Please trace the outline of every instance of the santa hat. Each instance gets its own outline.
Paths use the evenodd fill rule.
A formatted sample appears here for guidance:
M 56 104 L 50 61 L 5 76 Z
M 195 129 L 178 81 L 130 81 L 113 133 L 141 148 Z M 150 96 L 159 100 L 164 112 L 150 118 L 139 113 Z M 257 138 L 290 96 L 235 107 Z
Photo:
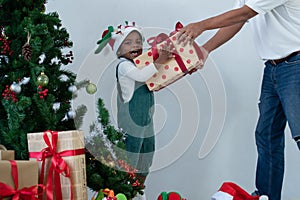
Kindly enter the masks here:
M 109 43 L 109 44 L 116 55 L 117 55 L 117 52 L 122 43 L 128 35 L 130 33 L 133 31 L 137 31 L 141 36 L 143 38 L 142 30 L 140 27 L 136 26 L 135 22 L 130 22 L 126 21 L 125 24 L 126 25 L 119 25 L 116 29 L 112 26 L 109 26 L 107 30 L 105 30 L 102 34 L 102 38 L 96 43 L 99 45 L 97 49 L 95 50 L 95 54 L 96 54 L 100 53 L 103 48 Z
M 231 182 L 225 182 L 225 184 L 224 182 L 217 193 L 216 193 L 212 196 L 211 200 L 268 200 L 268 197 L 264 195 L 260 196 L 256 195 L 257 196 L 253 196 L 246 192 L 246 191 L 236 184 Z

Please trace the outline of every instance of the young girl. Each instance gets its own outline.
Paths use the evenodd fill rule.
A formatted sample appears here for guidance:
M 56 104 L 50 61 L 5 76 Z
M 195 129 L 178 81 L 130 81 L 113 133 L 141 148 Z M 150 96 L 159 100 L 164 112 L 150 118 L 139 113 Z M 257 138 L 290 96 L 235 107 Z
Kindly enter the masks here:
M 143 48 L 143 37 L 142 30 L 134 24 L 127 24 L 124 26 L 119 26 L 117 32 L 114 32 L 111 26 L 105 34 L 111 34 L 111 39 L 106 38 L 103 35 L 102 42 L 109 42 L 114 52 L 118 58 L 116 69 L 116 75 L 118 91 L 117 106 L 118 109 L 117 114 L 118 126 L 127 133 L 126 141 L 125 142 L 130 165 L 136 168 L 141 179 L 145 180 L 152 162 L 155 149 L 155 142 L 153 122 L 154 104 L 154 97 L 153 92 L 148 89 L 145 83 L 157 70 L 159 63 L 165 63 L 172 55 L 169 47 L 165 46 L 165 49 L 160 49 L 158 58 L 155 62 L 150 64 L 146 67 L 140 69 L 135 66 L 133 59 L 142 54 Z M 101 40 L 99 46 L 101 49 Z M 100 51 L 97 49 L 96 53 Z

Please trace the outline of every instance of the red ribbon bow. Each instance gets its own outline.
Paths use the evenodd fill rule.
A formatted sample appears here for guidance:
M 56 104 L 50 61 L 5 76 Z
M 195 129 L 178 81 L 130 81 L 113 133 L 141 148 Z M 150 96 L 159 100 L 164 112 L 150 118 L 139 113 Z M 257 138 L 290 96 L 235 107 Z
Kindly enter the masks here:
M 177 33 L 183 26 L 180 22 L 177 22 L 175 26 L 175 30 L 170 33 L 168 37 L 168 35 L 164 33 L 160 33 L 160 34 L 154 37 L 150 37 L 147 41 L 150 46 L 151 44 L 151 49 L 154 62 L 158 57 L 159 57 L 157 45 L 162 42 L 165 41 L 166 41 L 167 45 L 173 45 L 172 41 L 171 41 L 170 37 Z M 184 74 L 185 76 L 187 73 L 191 74 L 196 71 L 195 69 L 190 71 L 189 72 L 178 52 L 174 47 L 173 55 L 180 69 Z M 203 59 L 203 54 L 199 47 L 196 43 L 193 43 L 193 47 L 194 47 L 199 60 Z
M 162 43 L 160 42 L 166 41 L 167 45 L 171 45 L 172 46 L 173 44 L 170 38 L 170 36 L 174 35 L 175 33 L 179 31 L 179 29 L 183 27 L 183 25 L 179 22 L 178 21 L 173 32 L 172 31 L 168 37 L 168 35 L 164 33 L 160 33 L 159 35 L 155 37 L 151 37 L 146 41 L 152 46 L 151 49 L 153 57 L 154 62 L 159 56 L 157 48 L 157 44 Z M 171 53 L 173 53 L 174 58 L 178 64 L 179 67 L 184 74 L 187 74 L 188 72 L 187 68 L 184 63 L 182 59 L 179 55 L 179 54 L 175 48 L 172 48 L 175 50 Z
M 58 132 L 56 131 L 51 131 L 49 130 L 44 132 L 43 137 L 47 147 L 40 152 L 30 152 L 29 155 L 30 158 L 35 158 L 39 161 L 42 161 L 42 167 L 40 177 L 40 183 L 44 184 L 44 179 L 45 161 L 47 157 L 52 157 L 48 175 L 47 179 L 46 190 L 47 200 L 53 200 L 53 182 L 55 186 L 56 200 L 62 200 L 62 193 L 60 179 L 60 175 L 63 175 L 71 181 L 70 174 L 70 170 L 67 164 L 62 157 L 67 156 L 71 156 L 80 155 L 85 153 L 84 149 L 66 150 L 61 152 L 57 152 Z M 71 194 L 70 199 L 73 200 L 73 194 L 71 185 L 70 183 L 70 188 Z M 51 143 L 49 138 L 48 133 L 52 136 Z
M 4 183 L 0 182 L 0 199 L 2 199 L 4 197 L 12 197 L 12 200 L 17 200 L 21 199 L 28 200 L 36 200 L 38 195 L 42 194 L 44 187 L 42 184 L 38 184 L 34 186 L 29 187 L 25 187 L 21 189 L 18 189 L 19 185 L 18 184 L 18 174 L 17 165 L 15 161 L 10 159 L 12 176 L 14 182 L 15 188 L 15 189 L 8 185 Z M 41 192 L 40 194 L 38 191 L 38 190 Z

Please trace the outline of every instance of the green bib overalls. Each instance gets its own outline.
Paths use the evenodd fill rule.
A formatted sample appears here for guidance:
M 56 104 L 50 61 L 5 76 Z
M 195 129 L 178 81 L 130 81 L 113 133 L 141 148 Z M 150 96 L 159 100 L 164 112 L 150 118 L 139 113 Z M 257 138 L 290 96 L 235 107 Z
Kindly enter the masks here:
M 149 90 L 145 84 L 140 82 L 135 81 L 135 89 L 132 97 L 130 101 L 125 103 L 123 102 L 120 87 L 118 72 L 119 63 L 116 69 L 116 75 L 118 87 L 117 103 L 117 107 L 118 111 L 117 113 L 118 127 L 122 129 L 127 135 L 125 142 L 128 156 L 129 160 L 131 166 L 136 168 L 141 175 L 146 176 L 152 163 L 154 153 L 155 149 L 155 142 L 153 122 L 154 104 L 154 96 L 153 92 Z

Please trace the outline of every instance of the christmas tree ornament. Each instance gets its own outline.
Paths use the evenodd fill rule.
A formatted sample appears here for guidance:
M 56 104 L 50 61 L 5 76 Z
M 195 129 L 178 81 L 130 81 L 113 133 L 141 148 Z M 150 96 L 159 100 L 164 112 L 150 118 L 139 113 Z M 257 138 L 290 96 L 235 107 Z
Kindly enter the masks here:
M 73 52 L 71 51 L 69 51 L 69 53 L 65 55 L 65 57 L 68 63 L 72 63 L 73 58 L 74 60 Z
M 64 42 L 64 46 L 69 47 L 70 44 L 69 41 L 65 40 Z
M 72 93 L 76 93 L 77 91 L 77 87 L 74 85 L 72 85 L 68 87 L 68 91 Z
M 40 99 L 42 99 L 48 95 L 47 92 L 48 94 L 48 89 L 44 89 L 44 91 L 41 85 L 39 85 L 38 88 L 38 93 L 40 96 L 39 95 Z
M 97 90 L 97 86 L 94 84 L 90 82 L 89 82 L 86 87 L 86 90 L 88 94 L 94 94 Z
M 68 119 L 74 119 L 76 116 L 76 112 L 72 110 L 68 111 L 67 115 Z
M 27 38 L 27 42 L 23 45 L 22 50 L 22 54 L 24 58 L 26 61 L 30 61 L 31 60 L 32 52 L 32 48 L 30 44 L 29 43 L 30 39 L 30 35 L 28 32 Z
M 60 109 L 60 103 L 58 102 L 54 103 L 53 104 L 52 108 L 55 112 Z
M 43 72 L 41 72 L 41 73 L 37 78 L 37 83 L 39 86 L 43 86 L 43 87 L 48 85 L 49 81 L 49 79 L 47 75 Z
M 67 75 L 63 74 L 59 76 L 59 80 L 62 82 L 65 82 L 70 80 L 70 79 Z
M 10 44 L 11 42 L 5 34 L 4 32 L 4 28 L 1 27 L 0 30 L 1 34 L 0 32 L 0 44 L 3 44 L 0 47 L 0 54 L 5 54 L 12 55 L 13 51 L 10 48 Z
M 30 79 L 30 77 L 24 77 L 19 83 L 20 85 L 27 84 L 29 83 Z
M 117 200 L 127 200 L 126 196 L 122 193 L 118 193 L 116 196 Z
M 2 94 L 3 98 L 6 100 L 12 100 L 15 104 L 18 100 L 18 98 L 16 96 L 16 92 L 12 91 L 7 84 L 4 91 Z
M 15 82 L 12 82 L 14 83 L 10 86 L 10 90 L 16 93 L 17 94 L 19 94 L 21 92 L 21 88 L 20 84 L 19 84 Z
M 101 189 L 99 192 L 94 193 L 93 198 L 92 196 L 92 200 L 103 200 L 104 196 L 103 192 L 102 191 Z
M 41 54 L 43 55 L 40 55 L 38 59 L 38 63 L 41 64 L 43 63 L 46 57 L 45 54 Z

